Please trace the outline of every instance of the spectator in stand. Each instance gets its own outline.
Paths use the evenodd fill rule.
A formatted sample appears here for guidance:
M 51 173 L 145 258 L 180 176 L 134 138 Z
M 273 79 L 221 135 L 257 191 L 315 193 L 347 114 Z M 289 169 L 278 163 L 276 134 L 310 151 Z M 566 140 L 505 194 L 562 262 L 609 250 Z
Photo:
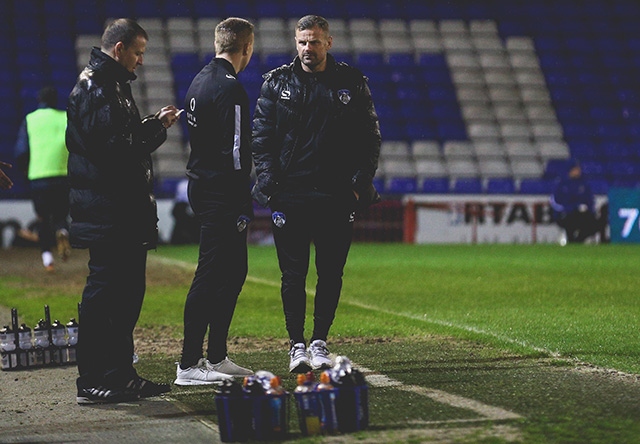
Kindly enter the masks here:
M 568 174 L 559 181 L 550 199 L 550 204 L 554 220 L 564 230 L 567 243 L 583 243 L 588 238 L 596 234 L 600 230 L 600 225 L 596 216 L 594 195 L 587 181 L 583 178 L 580 164 L 573 160 L 569 167 Z M 565 239 L 561 239 L 561 243 L 565 244 Z

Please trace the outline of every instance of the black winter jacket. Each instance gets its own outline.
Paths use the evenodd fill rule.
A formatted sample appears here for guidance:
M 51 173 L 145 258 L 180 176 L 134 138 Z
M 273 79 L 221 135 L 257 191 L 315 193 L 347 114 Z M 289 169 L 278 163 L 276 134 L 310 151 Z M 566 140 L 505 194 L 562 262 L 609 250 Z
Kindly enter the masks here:
M 264 204 L 267 199 L 279 193 L 293 191 L 298 195 L 308 192 L 309 196 L 318 192 L 333 196 L 344 195 L 353 191 L 358 192 L 364 205 L 379 197 L 372 187 L 372 181 L 378 165 L 381 138 L 377 116 L 366 79 L 360 71 L 344 63 L 338 62 L 328 53 L 326 70 L 319 73 L 305 73 L 297 56 L 292 63 L 272 70 L 264 75 L 264 81 L 254 114 L 252 148 L 257 176 L 257 181 L 253 195 L 256 200 Z
M 137 77 L 98 48 L 93 48 L 89 64 L 81 73 L 69 97 L 67 110 L 68 122 L 66 136 L 66 144 L 69 151 L 68 170 L 70 186 L 71 242 L 75 248 L 86 248 L 96 244 L 118 241 L 155 248 L 157 241 L 157 209 L 153 189 L 153 175 L 151 155 L 166 139 L 166 131 L 159 119 L 150 116 L 142 120 L 131 93 L 130 82 Z

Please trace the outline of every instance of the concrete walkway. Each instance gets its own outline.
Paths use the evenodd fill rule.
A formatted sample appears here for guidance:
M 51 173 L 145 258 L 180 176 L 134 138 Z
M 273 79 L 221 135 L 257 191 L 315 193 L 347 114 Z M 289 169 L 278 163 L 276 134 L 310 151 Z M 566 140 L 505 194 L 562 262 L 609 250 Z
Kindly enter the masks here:
M 91 443 L 165 443 L 169 442 L 220 443 L 218 428 L 213 422 L 184 411 L 178 403 L 172 402 L 170 396 L 151 398 L 130 403 L 82 406 L 75 402 L 75 380 L 78 369 L 74 366 L 14 371 L 0 371 L 0 443 L 68 443 L 72 442 Z

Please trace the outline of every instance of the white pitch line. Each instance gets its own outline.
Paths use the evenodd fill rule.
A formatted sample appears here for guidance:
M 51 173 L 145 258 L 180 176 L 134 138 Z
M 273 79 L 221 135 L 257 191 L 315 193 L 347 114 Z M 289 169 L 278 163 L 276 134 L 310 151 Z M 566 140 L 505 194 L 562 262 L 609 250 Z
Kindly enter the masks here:
M 488 405 L 475 400 L 452 394 L 444 391 L 422 387 L 415 385 L 406 385 L 385 375 L 375 373 L 371 370 L 351 362 L 353 366 L 365 374 L 365 378 L 370 385 L 376 387 L 393 387 L 405 391 L 422 395 L 432 399 L 433 400 L 453 407 L 470 410 L 482 416 L 484 420 L 520 419 L 522 416 L 510 411 L 497 407 Z
M 457 329 L 495 338 L 501 341 L 521 346 L 532 350 L 550 355 L 557 358 L 562 356 L 558 353 L 541 347 L 536 346 L 524 341 L 497 334 L 490 331 L 484 330 L 476 327 L 453 323 L 449 321 L 445 321 L 436 319 L 428 318 L 426 314 L 421 316 L 409 313 L 402 313 L 384 309 L 356 301 L 352 300 L 342 302 L 357 307 L 379 312 L 385 314 L 408 318 L 409 319 L 421 321 L 438 325 Z

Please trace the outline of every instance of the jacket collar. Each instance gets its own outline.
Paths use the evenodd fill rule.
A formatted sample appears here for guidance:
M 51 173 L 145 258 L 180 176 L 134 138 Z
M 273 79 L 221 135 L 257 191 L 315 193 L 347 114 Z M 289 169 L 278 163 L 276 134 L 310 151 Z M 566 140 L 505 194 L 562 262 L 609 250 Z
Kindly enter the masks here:
M 101 49 L 97 47 L 93 47 L 91 53 L 89 65 L 93 70 L 105 72 L 108 76 L 113 76 L 117 82 L 122 83 L 135 80 L 137 77 L 135 74 L 130 72 L 107 54 L 101 51 Z
M 299 56 L 295 56 L 293 63 L 293 68 L 297 75 L 316 75 L 328 72 L 334 71 L 336 66 L 335 58 L 329 53 L 326 54 L 327 61 L 326 66 L 324 71 L 317 73 L 309 73 L 303 70 L 301 62 Z
M 237 72 L 236 74 L 235 69 L 231 63 L 227 60 L 221 57 L 215 57 L 211 60 L 210 64 L 212 65 L 216 64 L 219 65 L 225 69 L 231 74 L 235 77 L 237 77 Z

